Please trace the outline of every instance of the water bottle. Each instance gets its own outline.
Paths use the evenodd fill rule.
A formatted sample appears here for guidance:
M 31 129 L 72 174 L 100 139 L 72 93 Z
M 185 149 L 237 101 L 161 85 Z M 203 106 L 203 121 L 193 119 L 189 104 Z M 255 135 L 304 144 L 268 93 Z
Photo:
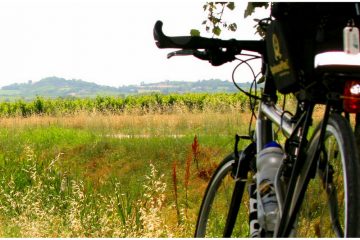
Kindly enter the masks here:
M 257 178 L 257 183 L 258 215 L 258 220 L 261 227 L 268 231 L 274 231 L 277 217 L 278 209 L 278 204 L 274 187 L 274 183 L 276 174 L 278 170 L 283 159 L 284 154 L 282 149 L 280 145 L 273 141 L 264 146 L 264 149 L 259 152 L 257 158 L 257 169 L 258 173 Z
M 252 183 L 248 186 L 249 196 L 249 202 L 250 206 L 249 211 L 249 219 L 250 237 L 253 238 L 257 238 L 261 237 L 261 231 L 260 226 L 258 220 L 257 202 L 257 198 L 256 183 Z

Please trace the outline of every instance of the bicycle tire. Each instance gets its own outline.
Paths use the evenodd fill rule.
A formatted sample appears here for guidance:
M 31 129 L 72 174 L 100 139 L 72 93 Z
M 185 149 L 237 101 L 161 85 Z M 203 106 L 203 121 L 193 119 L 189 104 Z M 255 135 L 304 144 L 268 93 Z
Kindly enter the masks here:
M 359 225 L 360 211 L 360 179 L 358 175 L 360 172 L 360 166 L 359 155 L 355 138 L 351 127 L 349 123 L 345 118 L 338 114 L 331 114 L 326 127 L 325 137 L 321 147 L 321 151 L 318 161 L 317 159 L 316 176 L 310 181 L 306 190 L 303 202 L 298 214 L 296 225 L 295 234 L 298 237 L 360 237 Z M 313 135 L 309 143 L 309 151 L 314 151 L 316 144 L 319 140 L 321 123 L 315 130 Z
M 246 207 L 249 207 L 248 197 L 243 196 L 246 191 L 245 187 L 249 181 L 236 181 L 231 177 L 234 167 L 237 166 L 234 154 L 231 154 L 225 158 L 217 168 L 210 181 L 207 188 L 200 208 L 195 233 L 195 237 L 212 237 L 249 236 L 249 213 L 248 209 L 240 209 L 245 211 L 239 211 L 240 203 L 245 202 Z M 231 226 L 225 231 L 229 208 L 235 216 L 230 219 Z M 246 219 L 235 226 L 236 218 Z M 230 207 L 232 201 L 234 202 L 234 206 Z

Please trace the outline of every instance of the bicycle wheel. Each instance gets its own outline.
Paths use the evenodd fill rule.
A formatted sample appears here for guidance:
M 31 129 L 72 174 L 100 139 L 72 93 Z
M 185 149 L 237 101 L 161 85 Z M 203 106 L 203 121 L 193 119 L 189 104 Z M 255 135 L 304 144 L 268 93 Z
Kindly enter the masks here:
M 356 146 L 356 142 L 350 124 L 341 116 L 337 114 L 332 114 L 326 127 L 325 139 L 321 147 L 321 152 L 317 164 L 317 176 L 309 182 L 301 208 L 298 215 L 297 223 L 297 227 L 295 231 L 296 236 L 307 237 L 359 237 L 359 231 L 360 205 L 360 186 L 358 174 L 360 173 L 358 150 Z M 320 126 L 315 131 L 312 138 L 309 143 L 310 149 L 314 150 L 320 135 Z
M 249 213 L 250 201 L 248 193 L 245 187 L 252 180 L 244 181 L 234 181 L 232 174 L 233 170 L 237 165 L 233 154 L 225 158 L 214 173 L 210 181 L 203 199 L 200 209 L 195 233 L 195 237 L 228 237 L 232 236 L 237 237 L 245 237 L 249 236 Z M 229 220 L 233 222 L 229 228 L 225 227 L 227 222 L 228 214 L 230 208 L 231 208 L 231 213 L 235 215 Z M 238 224 L 234 225 L 236 218 Z M 232 201 L 233 203 L 232 208 L 230 206 Z

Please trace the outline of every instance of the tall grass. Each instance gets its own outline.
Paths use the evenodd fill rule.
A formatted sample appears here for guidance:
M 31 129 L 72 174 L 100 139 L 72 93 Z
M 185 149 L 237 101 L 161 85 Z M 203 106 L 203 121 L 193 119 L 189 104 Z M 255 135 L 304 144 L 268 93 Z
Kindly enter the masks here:
M 192 237 L 198 209 L 209 178 L 219 162 L 233 150 L 234 133 L 247 134 L 250 115 L 248 108 L 248 101 L 242 94 L 176 94 L 164 95 L 154 94 L 146 96 L 132 96 L 125 98 L 99 97 L 92 99 L 45 99 L 39 96 L 32 102 L 19 101 L 0 104 L 0 236 L 5 237 Z
M 120 181 L 113 179 L 113 191 L 105 193 L 93 191 L 85 186 L 84 181 L 56 171 L 56 162 L 62 159 L 60 155 L 48 164 L 38 164 L 38 160 L 31 147 L 25 146 L 24 151 L 25 159 L 21 162 L 18 171 L 4 175 L 1 180 L 0 197 L 1 229 L 1 236 L 6 237 L 171 237 L 178 233 L 175 228 L 167 224 L 162 213 L 166 205 L 166 194 L 167 185 L 164 180 L 164 174 L 159 174 L 154 165 L 150 163 L 150 170 L 146 173 L 143 183 L 140 196 L 136 199 L 123 189 Z
M 232 150 L 234 132 L 248 131 L 246 127 L 239 127 L 241 121 L 235 112 L 221 113 L 208 111 L 201 113 L 129 115 L 114 115 L 95 113 L 70 116 L 44 116 L 36 115 L 28 117 L 0 118 L 0 236 L 5 237 L 192 237 L 195 220 L 207 179 L 199 174 L 203 171 L 210 172 L 221 158 Z M 199 170 L 194 162 L 193 150 L 195 133 L 197 137 L 197 158 Z M 121 134 L 131 135 L 127 138 L 120 138 Z M 248 118 L 249 113 L 243 115 Z

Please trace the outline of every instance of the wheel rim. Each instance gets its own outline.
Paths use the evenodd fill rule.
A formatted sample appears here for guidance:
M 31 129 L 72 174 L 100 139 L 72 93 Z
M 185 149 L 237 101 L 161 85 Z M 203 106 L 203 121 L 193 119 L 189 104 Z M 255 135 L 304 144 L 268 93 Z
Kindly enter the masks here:
M 343 141 L 337 130 L 332 126 L 328 124 L 326 131 L 324 145 L 321 152 L 318 165 L 317 177 L 310 182 L 298 217 L 297 224 L 296 235 L 303 237 L 342 237 L 345 231 L 344 226 L 347 226 L 347 220 L 346 216 L 347 210 L 347 180 L 346 171 L 343 169 L 345 165 Z M 337 217 L 339 221 L 336 221 Z
M 234 179 L 231 177 L 232 165 L 235 161 L 229 161 L 226 165 L 222 166 L 227 170 L 220 174 L 214 178 L 212 184 L 214 191 L 216 188 L 216 194 L 208 194 L 209 198 L 205 200 L 210 207 L 210 211 L 209 209 L 204 210 L 201 217 L 198 235 L 208 237 L 222 237 L 226 222 L 226 219 L 232 196 L 235 183 Z M 249 217 L 249 199 L 248 194 L 246 189 L 243 196 L 240 209 L 232 236 L 233 237 L 245 237 L 249 236 L 249 225 L 248 221 Z

